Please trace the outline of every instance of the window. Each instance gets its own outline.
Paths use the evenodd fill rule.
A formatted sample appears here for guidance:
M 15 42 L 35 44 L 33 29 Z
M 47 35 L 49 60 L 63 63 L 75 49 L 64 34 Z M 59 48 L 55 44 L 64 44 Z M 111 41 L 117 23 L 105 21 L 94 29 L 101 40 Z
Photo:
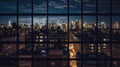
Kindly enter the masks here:
M 120 12 L 119 3 L 120 1 L 116 0 L 112 1 L 113 0 L 0 0 L 0 67 L 119 67 L 120 65 Z

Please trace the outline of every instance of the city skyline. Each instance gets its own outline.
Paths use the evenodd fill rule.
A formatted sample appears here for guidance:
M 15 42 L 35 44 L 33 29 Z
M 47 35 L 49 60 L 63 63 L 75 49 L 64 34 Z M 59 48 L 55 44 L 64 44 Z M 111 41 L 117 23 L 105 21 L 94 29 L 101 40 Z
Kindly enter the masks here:
M 48 16 L 48 23 L 51 23 L 53 19 L 55 23 L 62 23 L 64 20 L 67 24 L 68 22 L 68 20 L 67 16 Z M 0 24 L 8 24 L 9 21 L 13 22 L 11 23 L 15 22 L 16 24 L 16 19 L 17 21 L 16 16 L 0 16 Z M 42 24 L 46 24 L 47 20 L 47 16 L 33 16 L 33 24 L 37 24 L 35 23 Z M 18 18 L 19 22 L 17 23 L 22 24 L 28 24 L 28 25 L 32 24 L 31 18 L 32 20 L 31 16 L 19 16 L 19 20 Z M 83 16 L 83 23 L 96 23 L 96 17 L 94 16 Z M 98 23 L 103 22 L 108 23 L 106 24 L 110 24 L 110 19 L 109 18 L 111 17 L 107 16 L 98 16 Z M 73 22 L 71 21 L 82 20 L 81 17 L 82 16 L 69 16 L 69 23 Z M 119 19 L 120 16 L 113 16 L 112 23 L 120 22 L 120 17 Z
M 120 11 L 120 1 L 118 0 L 0 0 L 0 67 L 119 67 L 120 65 Z

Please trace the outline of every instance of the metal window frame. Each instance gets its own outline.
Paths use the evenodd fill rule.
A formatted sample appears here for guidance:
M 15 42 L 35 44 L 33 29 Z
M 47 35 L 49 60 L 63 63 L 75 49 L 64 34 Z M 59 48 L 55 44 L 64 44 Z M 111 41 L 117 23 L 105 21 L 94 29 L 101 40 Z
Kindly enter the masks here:
M 47 18 L 47 33 L 48 31 L 48 19 L 49 17 L 47 16 L 66 16 L 68 19 L 67 18 L 68 24 L 68 42 L 64 42 L 68 44 L 68 47 L 70 43 L 80 43 L 81 45 L 81 53 L 83 54 L 83 44 L 86 43 L 90 43 L 88 42 L 82 42 L 84 41 L 78 42 L 69 42 L 69 18 L 71 16 L 80 16 L 82 21 L 82 28 L 81 33 L 82 31 L 81 37 L 83 34 L 83 16 L 95 16 L 96 18 L 96 25 L 99 25 L 98 24 L 98 16 L 109 16 L 110 20 L 110 32 L 112 32 L 112 16 L 120 16 L 120 14 L 116 14 L 112 13 L 112 0 L 110 0 L 110 13 L 98 13 L 98 0 L 96 0 L 96 13 L 92 13 L 86 14 L 88 13 L 83 13 L 83 0 L 81 0 L 81 6 L 80 10 L 81 8 L 81 13 L 77 13 L 71 14 L 69 13 L 70 9 L 69 11 L 69 5 L 70 1 L 68 0 L 66 1 L 68 2 L 67 5 L 67 14 L 58 14 L 60 13 L 56 14 L 50 14 L 48 11 L 49 11 L 48 8 L 49 8 L 48 3 L 49 3 L 48 1 L 50 0 L 46 0 L 47 3 L 47 13 L 43 14 L 44 13 L 40 14 L 34 14 L 33 10 L 34 12 L 34 9 L 33 0 L 31 0 L 31 6 L 32 4 L 31 10 L 32 10 L 31 14 L 26 14 L 22 13 L 24 14 L 19 14 L 19 0 L 17 0 L 16 5 L 17 3 L 17 10 L 15 14 L 9 13 L 4 14 L 0 14 L 0 16 L 16 16 L 17 18 L 17 25 L 18 27 L 19 21 L 19 16 L 31 16 L 31 19 L 32 23 L 31 21 L 32 26 L 32 30 L 33 31 L 33 16 L 46 16 Z M 21 59 L 18 57 L 19 55 L 19 50 L 18 52 L 19 46 L 20 43 L 24 43 L 25 42 L 19 42 L 19 38 L 18 31 L 19 29 L 17 28 L 17 37 L 16 42 L 8 42 L 10 41 L 6 42 L 2 42 L 0 41 L 1 44 L 7 43 L 8 44 L 16 44 L 17 51 L 17 58 L 15 59 L 14 60 L 17 60 L 17 67 L 19 67 L 19 61 L 22 60 L 30 60 L 32 63 L 31 62 L 32 67 L 33 67 L 33 63 L 35 60 L 40 60 L 38 61 L 46 60 L 47 62 L 47 67 L 49 67 L 49 60 L 56 60 L 54 61 L 63 60 L 67 60 L 68 62 L 68 67 L 70 67 L 70 64 L 69 64 L 71 60 L 81 61 L 81 67 L 83 67 L 83 64 L 84 60 L 95 60 L 96 62 L 96 67 L 100 67 L 98 65 L 98 61 L 104 60 L 106 61 L 110 61 L 110 67 L 112 67 L 112 62 L 115 60 L 120 61 L 120 58 L 112 58 L 112 43 L 120 43 L 120 42 L 112 42 L 112 33 L 110 33 L 110 41 L 108 42 L 104 42 L 110 44 L 109 46 L 110 48 L 110 54 L 111 58 L 109 59 L 99 59 L 98 56 L 98 45 L 99 41 L 97 39 L 96 42 L 95 42 L 97 45 L 96 54 L 97 58 L 95 59 L 83 59 L 83 55 L 80 56 L 82 57 L 78 59 L 79 58 L 73 59 L 69 58 L 63 59 L 58 58 L 54 59 L 49 58 L 47 53 L 47 58 L 45 59 L 40 58 L 42 59 L 34 59 L 33 57 L 33 53 L 32 54 L 32 59 Z M 98 26 L 97 26 L 96 33 L 96 40 L 98 37 Z M 14 59 L 2 59 L 0 58 L 2 60 L 12 60 Z M 31 45 L 32 44 L 33 47 L 34 42 L 32 39 Z M 49 41 L 48 43 L 47 41 L 47 49 L 48 47 Z M 32 36 L 33 38 L 34 33 L 32 32 Z M 68 57 L 70 56 L 68 52 Z M 34 48 L 32 47 L 32 52 L 33 50 L 33 49 Z M 81 39 L 83 40 L 83 36 Z M 47 35 L 48 37 L 48 34 Z M 48 41 L 48 38 L 47 39 Z M 68 49 L 69 51 L 69 48 Z M 48 49 L 47 50 L 48 52 Z

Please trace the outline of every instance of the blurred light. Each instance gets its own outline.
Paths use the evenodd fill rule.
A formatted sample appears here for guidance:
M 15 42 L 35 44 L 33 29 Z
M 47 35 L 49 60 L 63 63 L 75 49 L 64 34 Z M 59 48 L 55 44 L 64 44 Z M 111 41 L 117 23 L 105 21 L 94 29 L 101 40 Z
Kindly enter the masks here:
M 98 52 L 101 52 L 101 50 L 98 50 Z
M 38 36 L 35 37 L 38 38 Z
M 39 41 L 42 42 L 44 41 L 40 39 Z
M 103 48 L 106 48 L 106 44 L 103 44 Z
M 94 49 L 94 47 L 91 47 L 91 49 Z
M 98 47 L 98 49 L 101 49 L 101 47 Z
M 41 50 L 42 54 L 43 53 L 47 52 L 45 50 Z
M 40 36 L 40 38 L 43 38 L 43 36 Z
M 76 21 L 78 21 L 77 19 Z
M 104 41 L 106 41 L 105 37 L 103 40 Z

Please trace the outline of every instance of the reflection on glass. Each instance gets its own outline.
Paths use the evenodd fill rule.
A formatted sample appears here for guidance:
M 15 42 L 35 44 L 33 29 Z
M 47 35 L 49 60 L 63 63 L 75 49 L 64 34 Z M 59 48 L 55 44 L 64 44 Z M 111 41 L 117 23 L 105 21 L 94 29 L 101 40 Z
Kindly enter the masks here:
M 18 0 L 0 0 L 0 13 L 16 13 L 17 9 L 16 4 L 17 6 L 16 1 Z
M 34 13 L 47 13 L 47 0 L 33 0 L 34 3 L 33 8 Z
M 19 0 L 19 6 L 18 10 L 19 8 L 19 13 L 31 13 L 32 11 L 32 9 L 31 0 Z
M 47 0 L 49 1 L 48 4 L 49 5 L 48 8 L 48 13 L 58 13 L 62 14 L 67 13 L 67 0 Z
M 110 40 L 110 21 L 109 16 L 99 16 L 98 19 L 98 41 L 102 42 L 103 40 L 105 42 Z
M 0 40 L 3 41 L 16 41 L 17 35 L 17 28 L 16 17 L 14 16 L 0 16 Z
M 31 35 L 32 32 L 31 23 L 32 25 L 31 20 L 31 16 L 19 16 L 19 23 L 18 21 L 19 25 L 19 41 L 23 41 L 30 42 L 32 41 L 32 36 L 31 38 L 32 33 Z

